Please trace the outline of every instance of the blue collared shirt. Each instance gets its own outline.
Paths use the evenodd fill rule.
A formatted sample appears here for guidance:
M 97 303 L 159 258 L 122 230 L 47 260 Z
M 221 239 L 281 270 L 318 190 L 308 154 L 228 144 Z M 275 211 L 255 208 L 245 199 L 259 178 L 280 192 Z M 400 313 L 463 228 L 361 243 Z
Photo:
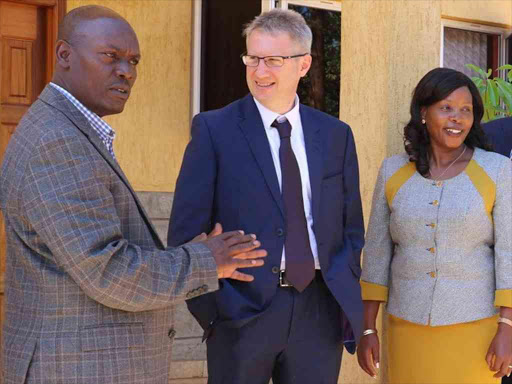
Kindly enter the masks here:
M 113 147 L 113 141 L 115 138 L 115 131 L 102 119 L 96 114 L 92 112 L 76 99 L 73 95 L 63 88 L 51 82 L 49 84 L 59 91 L 82 113 L 85 117 L 93 129 L 98 135 L 102 141 L 113 158 L 116 159 L 114 154 Z

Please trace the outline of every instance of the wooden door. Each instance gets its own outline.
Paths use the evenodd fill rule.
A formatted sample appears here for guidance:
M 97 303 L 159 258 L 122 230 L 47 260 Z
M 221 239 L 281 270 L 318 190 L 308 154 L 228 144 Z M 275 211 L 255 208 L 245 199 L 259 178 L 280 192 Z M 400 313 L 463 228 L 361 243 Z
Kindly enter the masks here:
M 50 80 L 53 72 L 54 52 L 58 23 L 65 11 L 65 2 L 60 0 L 0 0 L 0 164 L 10 138 L 14 132 L 21 117 L 35 100 L 44 87 Z M 3 322 L 3 304 L 6 243 L 3 216 L 0 214 L 0 304 L 2 308 L 0 315 L 0 328 Z

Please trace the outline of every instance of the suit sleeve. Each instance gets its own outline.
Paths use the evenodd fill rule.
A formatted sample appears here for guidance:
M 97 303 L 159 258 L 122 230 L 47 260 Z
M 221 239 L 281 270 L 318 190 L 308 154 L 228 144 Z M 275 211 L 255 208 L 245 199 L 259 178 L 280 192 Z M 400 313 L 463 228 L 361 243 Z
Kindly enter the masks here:
M 64 137 L 51 133 L 36 148 L 25 170 L 20 207 L 25 217 L 21 219 L 34 235 L 40 253 L 55 262 L 56 266 L 71 277 L 90 298 L 106 306 L 127 311 L 142 311 L 163 308 L 176 302 L 218 287 L 217 275 L 215 262 L 210 251 L 202 244 L 187 245 L 177 248 L 165 250 L 134 245 L 124 238 L 115 204 L 115 195 L 111 191 L 110 176 L 107 167 L 96 167 L 91 160 L 91 147 L 85 145 L 82 137 Z M 137 212 L 137 217 L 130 217 L 129 226 L 145 225 Z
M 216 223 L 212 223 L 215 184 L 217 175 L 217 163 L 216 156 L 208 127 L 204 118 L 201 114 L 194 117 L 191 130 L 192 138 L 186 149 L 183 161 L 177 181 L 168 233 L 168 246 L 175 246 L 190 240 L 195 236 L 203 232 L 208 233 Z
M 385 189 L 386 185 L 386 173 L 385 169 L 386 161 L 384 161 L 380 169 L 374 192 L 370 217 L 363 259 L 363 268 L 361 282 L 363 300 L 387 301 L 388 296 L 389 270 L 394 247 L 390 232 L 390 218 L 391 212 L 386 197 Z
M 495 255 L 495 266 L 496 282 L 495 305 L 498 306 L 512 307 L 512 206 L 512 162 L 506 159 L 497 177 L 496 190 L 496 199 L 492 214 L 493 218 L 495 239 L 494 249 Z

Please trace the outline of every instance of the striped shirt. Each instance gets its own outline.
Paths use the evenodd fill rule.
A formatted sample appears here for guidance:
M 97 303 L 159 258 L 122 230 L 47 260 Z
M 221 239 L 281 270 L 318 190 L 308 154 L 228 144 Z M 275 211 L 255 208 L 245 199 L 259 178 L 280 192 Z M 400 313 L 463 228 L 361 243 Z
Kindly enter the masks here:
M 63 88 L 51 82 L 50 81 L 50 85 L 61 92 L 85 117 L 93 129 L 98 135 L 102 141 L 113 158 L 116 159 L 114 154 L 113 147 L 113 141 L 115 138 L 115 131 L 102 119 L 96 114 L 92 112 L 88 109 L 81 103 L 70 93 Z

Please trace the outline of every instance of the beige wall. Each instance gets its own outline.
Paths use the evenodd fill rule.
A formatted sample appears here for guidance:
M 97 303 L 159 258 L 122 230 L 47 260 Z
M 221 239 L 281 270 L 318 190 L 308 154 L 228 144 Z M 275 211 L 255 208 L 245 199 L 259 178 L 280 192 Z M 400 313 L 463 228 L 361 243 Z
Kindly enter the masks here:
M 97 4 L 108 7 L 118 12 L 130 22 L 137 34 L 139 40 L 142 56 L 139 66 L 138 78 L 124 113 L 106 118 L 107 122 L 116 130 L 115 153 L 125 173 L 135 189 L 139 191 L 174 191 L 176 178 L 180 168 L 184 149 L 189 140 L 190 125 L 190 89 L 192 4 L 191 0 L 176 1 L 132 0 L 68 0 L 68 10 L 82 5 Z
M 512 2 L 508 0 L 467 0 L 463 1 L 459 0 L 442 0 L 441 12 L 443 16 L 461 18 L 469 20 L 474 20 L 480 22 L 510 26 L 512 23 Z
M 419 80 L 429 70 L 439 66 L 440 61 L 441 29 L 442 16 L 497 24 L 510 25 L 512 21 L 512 0 L 485 1 L 411 0 L 342 0 L 342 41 L 340 118 L 350 124 L 354 132 L 360 164 L 361 188 L 365 221 L 369 218 L 373 190 L 379 167 L 384 158 L 403 151 L 402 133 L 404 124 L 409 120 L 409 107 L 412 91 Z M 358 368 L 356 359 L 345 354 L 339 383 L 373 383 L 376 382 Z M 386 365 L 381 363 L 380 383 L 386 382 Z M 385 346 L 386 338 L 381 325 L 381 341 Z M 385 350 L 381 355 L 384 364 L 386 357 Z

